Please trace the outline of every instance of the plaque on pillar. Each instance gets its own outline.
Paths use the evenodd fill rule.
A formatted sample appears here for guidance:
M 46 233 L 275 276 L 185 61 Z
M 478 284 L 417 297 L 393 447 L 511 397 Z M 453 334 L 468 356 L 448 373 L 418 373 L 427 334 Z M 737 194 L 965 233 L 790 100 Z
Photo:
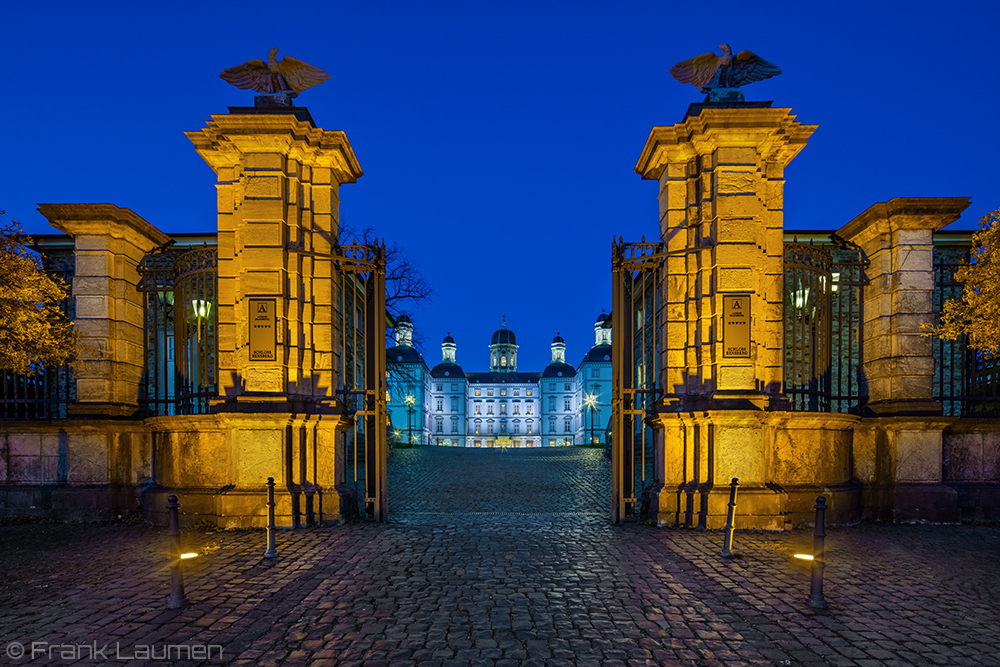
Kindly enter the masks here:
M 250 330 L 249 335 L 250 361 L 263 361 L 272 362 L 276 360 L 276 299 L 249 299 L 249 314 Z
M 750 358 L 751 337 L 750 332 L 750 295 L 735 295 L 731 296 L 723 296 L 723 358 Z

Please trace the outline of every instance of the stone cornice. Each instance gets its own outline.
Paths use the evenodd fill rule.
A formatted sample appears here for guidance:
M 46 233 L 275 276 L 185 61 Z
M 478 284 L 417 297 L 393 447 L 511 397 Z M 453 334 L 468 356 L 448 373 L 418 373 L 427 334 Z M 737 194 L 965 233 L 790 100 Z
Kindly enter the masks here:
M 163 245 L 169 241 L 170 237 L 129 209 L 110 204 L 88 203 L 60 204 L 59 203 L 39 204 L 38 211 L 49 220 L 50 224 L 60 231 L 74 238 L 79 235 L 110 236 L 114 238 L 125 238 L 144 251 Z
M 838 235 L 847 240 L 853 240 L 862 235 L 869 236 L 864 232 L 875 233 L 904 229 L 909 230 L 926 230 L 937 231 L 957 220 L 965 209 L 970 205 L 971 199 L 967 197 L 924 197 L 922 198 L 893 198 L 888 201 L 874 204 L 837 231 Z
M 754 108 L 750 109 L 704 109 L 699 115 L 688 117 L 684 122 L 670 126 L 657 126 L 652 129 L 634 170 L 644 179 L 658 179 L 668 163 L 682 163 L 698 155 L 709 154 L 719 147 L 752 147 L 761 153 L 765 162 L 777 162 L 785 166 L 795 157 L 818 126 L 800 124 L 788 109 Z
M 364 174 L 344 131 L 325 131 L 290 115 L 213 115 L 205 129 L 185 133 L 205 161 L 217 172 L 221 169 L 236 167 L 246 153 L 279 153 L 309 166 L 330 168 L 336 172 L 339 183 L 353 183 Z

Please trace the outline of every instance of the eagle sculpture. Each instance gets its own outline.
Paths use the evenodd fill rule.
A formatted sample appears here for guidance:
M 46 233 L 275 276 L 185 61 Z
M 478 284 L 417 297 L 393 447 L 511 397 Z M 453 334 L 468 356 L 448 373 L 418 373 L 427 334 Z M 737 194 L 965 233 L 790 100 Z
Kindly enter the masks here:
M 675 64 L 669 71 L 675 79 L 682 83 L 690 83 L 698 87 L 702 93 L 708 93 L 708 101 L 732 100 L 736 95 L 742 102 L 742 92 L 737 90 L 740 86 L 763 80 L 781 74 L 781 70 L 775 65 L 763 59 L 750 51 L 744 50 L 733 56 L 731 47 L 724 43 L 718 46 L 723 52 L 722 57 L 710 52 Z
M 295 97 L 302 91 L 326 81 L 330 77 L 325 71 L 294 58 L 286 56 L 280 62 L 276 58 L 279 48 L 270 49 L 267 64 L 258 58 L 224 70 L 220 75 L 223 80 L 241 89 L 251 89 L 262 94 L 289 93 L 289 97 Z

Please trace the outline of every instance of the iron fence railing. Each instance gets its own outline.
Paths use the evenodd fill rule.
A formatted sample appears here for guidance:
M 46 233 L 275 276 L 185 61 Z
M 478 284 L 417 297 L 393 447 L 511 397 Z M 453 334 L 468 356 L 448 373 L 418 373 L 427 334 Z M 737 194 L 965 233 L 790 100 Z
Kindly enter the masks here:
M 22 375 L 0 370 L 0 417 L 4 420 L 40 420 L 63 419 L 67 417 L 69 405 L 76 401 L 76 387 L 71 366 L 67 365 L 38 367 L 34 373 Z M 42 253 L 43 268 L 48 274 L 64 283 L 67 296 L 58 302 L 57 307 L 71 322 L 75 317 L 75 301 L 72 295 L 72 287 L 75 265 L 74 253 L 70 250 L 48 250 Z
M 842 240 L 838 243 L 809 244 L 786 241 L 784 251 L 784 283 L 783 338 L 784 392 L 794 410 L 859 414 L 867 400 L 867 388 L 863 371 L 863 288 L 869 282 L 865 273 L 867 260 L 858 248 Z
M 934 336 L 932 345 L 935 364 L 933 383 L 933 398 L 941 403 L 944 414 L 948 416 L 989 417 L 1000 417 L 1000 364 L 997 360 L 969 347 L 964 336 L 954 340 L 946 340 Z M 951 299 L 961 299 L 963 284 L 955 278 L 955 273 L 969 257 L 971 244 L 946 244 L 935 245 L 934 260 L 935 289 L 933 293 L 932 304 L 935 322 L 938 320 L 946 302 Z

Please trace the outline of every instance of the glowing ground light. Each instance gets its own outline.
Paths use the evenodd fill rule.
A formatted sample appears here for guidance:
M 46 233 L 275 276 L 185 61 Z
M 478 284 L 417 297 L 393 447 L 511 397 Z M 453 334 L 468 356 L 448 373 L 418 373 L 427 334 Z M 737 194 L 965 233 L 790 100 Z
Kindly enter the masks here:
M 794 554 L 794 558 L 810 561 L 814 560 L 814 556 L 813 555 L 803 554 Z
M 198 556 L 198 553 L 188 552 L 190 553 L 184 553 L 180 555 L 181 559 L 188 559 L 193 558 Z

